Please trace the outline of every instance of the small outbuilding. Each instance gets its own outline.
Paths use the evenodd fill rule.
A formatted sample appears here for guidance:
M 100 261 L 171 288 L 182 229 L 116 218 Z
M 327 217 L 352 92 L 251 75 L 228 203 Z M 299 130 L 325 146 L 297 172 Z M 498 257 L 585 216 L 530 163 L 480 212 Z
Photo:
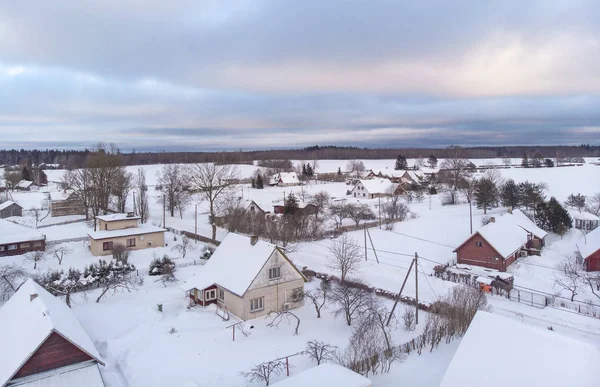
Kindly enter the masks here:
M 343 366 L 331 363 L 324 363 L 300 373 L 273 384 L 273 386 L 282 387 L 369 387 L 373 386 L 372 382 L 367 378 Z
M 5 201 L 7 202 L 0 203 L 0 219 L 3 219 L 14 216 L 21 217 L 22 215 L 23 208 L 19 205 L 16 203 L 12 201 Z
M 584 265 L 585 271 L 600 271 L 600 227 L 587 234 L 582 237 L 577 244 L 577 251 Z
M 165 229 L 152 225 L 145 224 L 139 225 L 140 216 L 136 216 L 132 213 L 119 213 L 107 215 L 99 216 L 95 219 L 99 222 L 97 231 L 88 233 L 89 239 L 89 247 L 92 254 L 96 256 L 106 255 L 110 255 L 115 245 L 119 244 L 124 246 L 129 250 L 137 250 L 154 247 L 163 247 L 165 243 L 164 238 Z
M 56 191 L 50 192 L 49 209 L 52 217 L 56 217 L 74 215 L 86 215 L 86 210 L 77 196 L 74 192 L 67 190 L 63 191 Z
M 571 210 L 570 215 L 572 216 L 575 229 L 576 228 L 588 232 L 596 229 L 599 225 L 600 221 L 600 217 L 588 212 L 582 211 L 584 212 L 572 211 Z

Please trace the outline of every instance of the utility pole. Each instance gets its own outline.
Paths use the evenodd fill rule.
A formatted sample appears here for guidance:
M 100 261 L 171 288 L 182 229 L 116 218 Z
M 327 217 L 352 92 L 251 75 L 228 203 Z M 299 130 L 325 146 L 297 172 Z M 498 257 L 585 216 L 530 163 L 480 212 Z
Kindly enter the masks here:
M 166 228 L 166 205 L 165 196 L 163 193 L 163 228 Z
M 197 233 L 197 203 L 195 206 L 195 228 L 194 235 L 195 233 L 194 241 L 196 245 L 197 243 L 197 237 L 195 236 L 199 235 Z
M 381 223 L 381 197 L 379 197 L 379 207 L 378 205 L 379 213 L 379 228 L 381 229 L 382 224 Z
M 472 210 L 472 196 L 469 201 L 470 219 L 470 232 L 472 235 L 473 231 L 473 227 Z
M 418 255 L 416 251 L 414 261 L 415 265 L 415 275 L 416 295 L 416 307 L 415 320 L 415 324 L 418 325 L 418 316 L 419 308 L 418 287 Z
M 401 296 L 403 290 L 407 282 L 409 276 L 412 270 L 412 268 L 415 262 L 415 260 L 413 259 L 406 274 L 405 278 L 399 292 L 397 296 L 390 314 L 386 323 L 386 326 L 389 326 L 390 322 Z
M 431 198 L 432 196 L 430 191 L 429 196 L 429 210 L 431 210 L 431 200 L 432 200 Z
M 365 254 L 365 261 L 367 261 L 367 240 L 366 229 L 366 225 L 363 225 L 364 237 Z

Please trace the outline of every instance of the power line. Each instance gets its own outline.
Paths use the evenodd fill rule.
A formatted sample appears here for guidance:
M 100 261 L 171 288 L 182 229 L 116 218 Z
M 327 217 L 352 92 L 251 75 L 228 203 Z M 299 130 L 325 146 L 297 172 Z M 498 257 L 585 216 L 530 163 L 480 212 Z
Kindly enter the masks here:
M 392 233 L 410 238 L 426 242 L 430 243 L 444 247 L 446 247 L 454 249 L 455 247 L 456 246 L 451 246 L 423 238 L 417 237 L 402 233 L 391 230 L 385 230 Z

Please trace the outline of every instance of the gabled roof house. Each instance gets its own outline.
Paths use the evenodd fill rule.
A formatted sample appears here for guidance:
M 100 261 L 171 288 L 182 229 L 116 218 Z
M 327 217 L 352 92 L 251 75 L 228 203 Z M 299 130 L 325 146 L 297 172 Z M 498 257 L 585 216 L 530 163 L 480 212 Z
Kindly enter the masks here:
M 457 262 L 460 264 L 475 265 L 494 269 L 503 272 L 519 257 L 526 253 L 527 245 L 530 237 L 527 231 L 511 222 L 497 222 L 493 221 L 472 234 L 460 245 L 453 251 L 457 253 Z
M 404 193 L 404 189 L 399 184 L 391 182 L 389 179 L 381 178 L 376 178 L 368 180 L 359 180 L 350 192 L 350 195 L 357 198 L 374 199 L 372 198 L 386 197 Z
M 233 233 L 229 233 L 224 239 L 211 257 L 198 273 L 183 286 L 191 305 L 205 306 L 214 304 L 244 320 L 260 317 L 272 311 L 280 311 L 295 308 L 303 305 L 303 291 L 306 278 L 279 247 L 253 237 Z
M 289 186 L 295 186 L 300 185 L 300 181 L 296 173 L 297 172 L 281 172 L 272 176 L 270 180 L 269 185 L 274 186 L 278 186 L 282 187 Z
M 68 306 L 61 300 L 53 296 L 30 278 L 19 289 L 0 310 L 0 342 L 2 346 L 0 353 L 0 386 L 47 387 L 63 387 L 72 386 L 103 387 L 104 384 L 97 364 L 105 365 L 92 341 Z
M 495 220 L 498 223 L 503 223 L 512 224 L 520 227 L 530 234 L 530 240 L 528 247 L 536 249 L 539 249 L 545 245 L 545 239 L 548 234 L 547 232 L 539 227 L 520 210 L 519 209 L 515 209 Z
M 2 219 L 14 216 L 22 216 L 22 212 L 23 208 L 18 204 L 12 201 L 5 201 L 7 202 L 0 203 L 0 219 Z
M 577 244 L 577 250 L 583 260 L 585 271 L 600 271 L 600 228 L 596 228 L 596 229 L 581 238 Z

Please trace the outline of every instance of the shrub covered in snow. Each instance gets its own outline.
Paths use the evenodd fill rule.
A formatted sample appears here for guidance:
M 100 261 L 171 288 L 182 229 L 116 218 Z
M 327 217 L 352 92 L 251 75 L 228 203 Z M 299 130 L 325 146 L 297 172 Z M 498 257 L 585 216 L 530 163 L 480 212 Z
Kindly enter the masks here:
M 174 271 L 175 265 L 174 261 L 166 255 L 161 258 L 154 258 L 150 264 L 149 271 L 149 276 L 154 276 L 161 275 Z

